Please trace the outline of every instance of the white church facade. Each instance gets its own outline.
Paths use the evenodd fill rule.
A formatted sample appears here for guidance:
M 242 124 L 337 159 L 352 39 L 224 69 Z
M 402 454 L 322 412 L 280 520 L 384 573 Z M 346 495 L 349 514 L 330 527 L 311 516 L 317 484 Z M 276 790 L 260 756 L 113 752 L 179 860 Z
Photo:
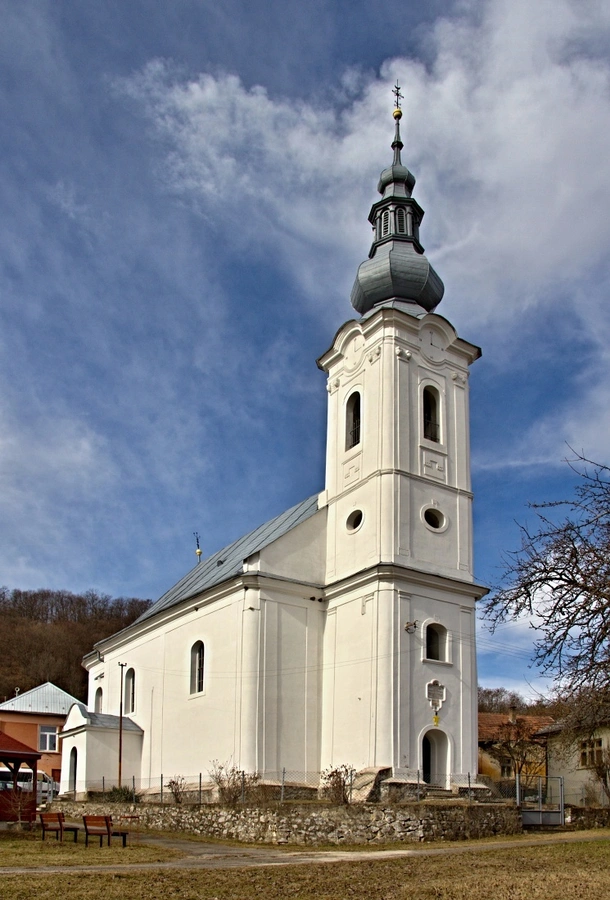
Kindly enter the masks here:
M 293 778 L 343 764 L 362 769 L 386 769 L 397 779 L 420 779 L 446 787 L 477 770 L 475 603 L 486 591 L 474 582 L 469 439 L 468 372 L 480 349 L 459 338 L 448 321 L 434 312 L 445 290 L 418 242 L 423 211 L 412 196 L 415 179 L 401 161 L 400 108 L 396 108 L 393 163 L 382 172 L 370 218 L 375 234 L 369 258 L 359 267 L 351 300 L 360 317 L 344 324 L 317 363 L 327 376 L 328 409 L 325 489 L 198 564 L 130 627 L 100 642 L 83 662 L 89 673 L 89 703 L 72 706 L 62 733 L 62 791 L 81 792 L 94 783 L 116 783 L 120 763 L 122 783 L 146 787 L 164 777 L 208 772 L 214 759 L 273 781 L 285 769 Z

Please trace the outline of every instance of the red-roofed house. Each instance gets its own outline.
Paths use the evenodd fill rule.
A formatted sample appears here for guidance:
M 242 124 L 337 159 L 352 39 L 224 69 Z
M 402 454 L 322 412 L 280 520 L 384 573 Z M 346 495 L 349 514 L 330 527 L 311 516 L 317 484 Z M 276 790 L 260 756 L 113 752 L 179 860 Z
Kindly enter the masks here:
M 545 715 L 517 715 L 516 710 L 512 708 L 508 713 L 488 713 L 480 712 L 478 718 L 479 774 L 487 775 L 495 781 L 506 779 L 514 779 L 516 774 L 531 776 L 546 776 L 546 741 L 536 733 L 546 726 L 553 724 L 553 718 Z

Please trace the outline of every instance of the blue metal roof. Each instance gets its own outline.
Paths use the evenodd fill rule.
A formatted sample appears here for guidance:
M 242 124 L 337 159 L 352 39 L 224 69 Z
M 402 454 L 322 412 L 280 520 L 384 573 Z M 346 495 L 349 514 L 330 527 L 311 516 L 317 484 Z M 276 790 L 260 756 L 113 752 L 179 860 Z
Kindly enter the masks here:
M 66 715 L 73 704 L 79 702 L 76 698 L 50 682 L 46 683 L 8 700 L 0 704 L 0 710 L 28 713 L 62 715 Z
M 195 567 L 135 621 L 139 623 L 187 599 L 195 596 L 242 573 L 244 560 L 273 542 L 313 515 L 318 511 L 318 493 L 286 511 L 242 537 L 206 559 L 199 562 Z

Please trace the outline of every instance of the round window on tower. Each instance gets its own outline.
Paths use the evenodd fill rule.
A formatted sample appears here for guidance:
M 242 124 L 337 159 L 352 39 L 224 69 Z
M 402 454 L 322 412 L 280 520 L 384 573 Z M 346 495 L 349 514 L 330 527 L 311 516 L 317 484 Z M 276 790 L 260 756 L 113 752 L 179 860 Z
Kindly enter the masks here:
M 425 524 L 427 525 L 429 529 L 438 533 L 444 531 L 447 527 L 448 522 L 444 514 L 435 506 L 427 506 L 422 509 L 422 517 Z
M 348 517 L 346 521 L 346 527 L 348 532 L 352 533 L 358 530 L 361 526 L 363 522 L 363 515 L 362 511 L 357 509 L 352 512 Z

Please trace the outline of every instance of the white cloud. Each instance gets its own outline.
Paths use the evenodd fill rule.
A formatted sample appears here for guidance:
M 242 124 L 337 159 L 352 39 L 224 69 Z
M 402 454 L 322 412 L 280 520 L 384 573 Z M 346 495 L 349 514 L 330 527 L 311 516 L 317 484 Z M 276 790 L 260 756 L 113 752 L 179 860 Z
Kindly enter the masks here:
M 430 35 L 436 52 L 429 68 L 413 59 L 390 59 L 378 78 L 346 74 L 344 111 L 337 117 L 329 106 L 271 98 L 261 86 L 246 90 L 235 75 L 205 75 L 190 81 L 159 60 L 120 87 L 144 108 L 166 149 L 165 187 L 188 198 L 220 233 L 229 236 L 234 246 L 284 266 L 316 309 L 343 310 L 356 267 L 369 250 L 366 217 L 379 167 L 390 160 L 390 86 L 398 79 L 405 93 L 404 159 L 418 177 L 415 195 L 429 211 L 422 230 L 423 240 L 448 289 L 444 310 L 465 333 L 474 321 L 488 352 L 507 358 L 517 349 L 519 320 L 534 310 L 553 316 L 573 316 L 575 326 L 592 339 L 609 323 L 605 290 L 589 274 L 605 267 L 610 235 L 610 176 L 607 165 L 610 154 L 610 9 L 600 3 L 565 0 L 493 0 L 464 6 L 463 17 L 439 20 Z M 558 462 L 564 455 L 565 442 L 579 436 L 603 448 L 608 425 L 588 413 L 610 407 L 610 375 L 597 356 L 588 362 L 596 377 L 578 384 L 578 399 L 567 398 L 563 408 L 537 420 L 536 426 L 493 465 Z

